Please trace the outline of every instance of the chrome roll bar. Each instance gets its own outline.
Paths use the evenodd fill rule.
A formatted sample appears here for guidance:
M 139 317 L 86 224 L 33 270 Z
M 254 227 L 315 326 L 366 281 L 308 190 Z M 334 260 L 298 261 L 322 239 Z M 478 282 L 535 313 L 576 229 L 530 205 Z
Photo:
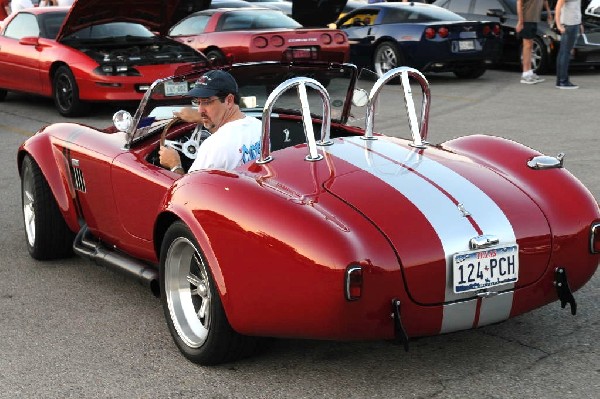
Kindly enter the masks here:
M 304 131 L 309 152 L 305 159 L 308 161 L 316 161 L 322 159 L 322 155 L 317 153 L 317 145 L 322 146 L 331 145 L 330 136 L 331 115 L 330 106 L 330 97 L 323 85 L 314 79 L 305 77 L 295 77 L 287 80 L 275 88 L 268 97 L 263 108 L 262 119 L 261 154 L 256 163 L 263 164 L 270 162 L 273 158 L 270 154 L 270 119 L 274 105 L 277 100 L 283 93 L 296 86 L 301 105 L 301 112 Z M 316 90 L 322 100 L 323 106 L 323 118 L 321 130 L 321 139 L 316 142 L 308 100 L 306 86 L 310 87 Z
M 365 134 L 362 138 L 366 140 L 373 140 L 377 139 L 373 135 L 374 125 L 375 105 L 379 95 L 384 85 L 391 80 L 399 76 L 403 87 L 405 104 L 413 141 L 410 145 L 419 148 L 425 148 L 424 143 L 427 137 L 428 129 L 428 122 L 430 103 L 430 91 L 428 82 L 422 73 L 413 68 L 405 67 L 398 67 L 387 72 L 376 81 L 369 94 L 366 115 L 366 127 Z M 416 112 L 409 80 L 410 77 L 416 80 L 421 86 L 423 98 L 419 125 L 417 119 Z

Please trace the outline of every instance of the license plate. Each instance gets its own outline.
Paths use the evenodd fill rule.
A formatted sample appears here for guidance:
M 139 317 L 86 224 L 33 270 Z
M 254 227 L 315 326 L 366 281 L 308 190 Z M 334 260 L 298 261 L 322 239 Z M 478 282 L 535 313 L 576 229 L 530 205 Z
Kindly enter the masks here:
M 453 288 L 455 293 L 460 293 L 478 290 L 495 286 L 501 284 L 516 282 L 518 279 L 519 261 L 518 256 L 518 245 L 514 244 L 509 246 L 497 246 L 485 249 L 462 252 L 458 253 L 453 256 Z
M 474 41 L 472 40 L 463 40 L 458 42 L 459 51 L 465 51 L 474 50 L 475 48 Z
M 186 82 L 165 82 L 164 85 L 165 92 L 165 96 L 179 96 L 187 94 L 188 90 L 188 83 Z
M 314 50 L 311 48 L 295 48 L 293 49 L 292 50 L 292 55 L 293 59 L 311 59 Z

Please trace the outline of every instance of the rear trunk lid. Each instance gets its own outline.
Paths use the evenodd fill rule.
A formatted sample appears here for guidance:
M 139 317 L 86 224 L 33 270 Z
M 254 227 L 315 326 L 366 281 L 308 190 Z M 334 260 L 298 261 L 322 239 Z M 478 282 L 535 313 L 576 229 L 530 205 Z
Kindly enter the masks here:
M 326 185 L 326 189 L 355 208 L 376 225 L 388 239 L 397 252 L 408 291 L 415 302 L 422 304 L 441 304 L 475 297 L 483 291 L 499 292 L 530 284 L 539 279 L 548 266 L 551 247 L 550 230 L 546 219 L 537 205 L 520 189 L 496 173 L 464 157 L 431 147 L 422 153 L 398 139 L 382 137 L 375 141 L 366 141 L 359 138 L 347 138 L 325 150 L 331 154 L 336 174 Z M 478 273 L 461 264 L 461 258 L 453 265 L 454 254 L 474 252 L 469 242 L 474 239 L 483 240 L 496 237 L 498 245 L 477 254 L 473 254 L 474 264 L 480 263 L 481 268 L 498 266 L 499 259 L 491 266 L 486 257 L 494 257 L 505 248 L 508 254 L 518 244 L 518 280 L 491 287 L 455 291 L 455 275 L 460 280 L 469 280 L 469 273 Z M 496 277 L 502 268 L 496 268 Z M 461 287 L 469 286 L 462 281 Z M 505 258 L 504 272 L 507 266 Z M 490 277 L 489 270 L 485 276 Z

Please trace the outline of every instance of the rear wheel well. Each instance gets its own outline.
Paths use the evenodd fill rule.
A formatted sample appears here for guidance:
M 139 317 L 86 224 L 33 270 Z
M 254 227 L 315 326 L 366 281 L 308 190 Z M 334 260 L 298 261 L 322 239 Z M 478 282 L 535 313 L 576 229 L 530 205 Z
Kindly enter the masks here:
M 215 46 L 211 46 L 206 48 L 203 52 L 208 59 L 217 65 L 221 65 L 225 63 L 226 61 L 226 57 L 222 50 L 219 48 Z

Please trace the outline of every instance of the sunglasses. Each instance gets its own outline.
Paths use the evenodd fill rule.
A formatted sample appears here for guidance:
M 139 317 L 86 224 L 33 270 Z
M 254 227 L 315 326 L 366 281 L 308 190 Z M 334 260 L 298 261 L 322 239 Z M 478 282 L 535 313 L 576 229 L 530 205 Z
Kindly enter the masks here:
M 208 99 L 193 98 L 191 102 L 193 106 L 199 107 L 200 106 L 201 106 L 205 107 L 211 104 L 215 101 L 219 99 L 219 97 L 214 97 L 216 98 Z

